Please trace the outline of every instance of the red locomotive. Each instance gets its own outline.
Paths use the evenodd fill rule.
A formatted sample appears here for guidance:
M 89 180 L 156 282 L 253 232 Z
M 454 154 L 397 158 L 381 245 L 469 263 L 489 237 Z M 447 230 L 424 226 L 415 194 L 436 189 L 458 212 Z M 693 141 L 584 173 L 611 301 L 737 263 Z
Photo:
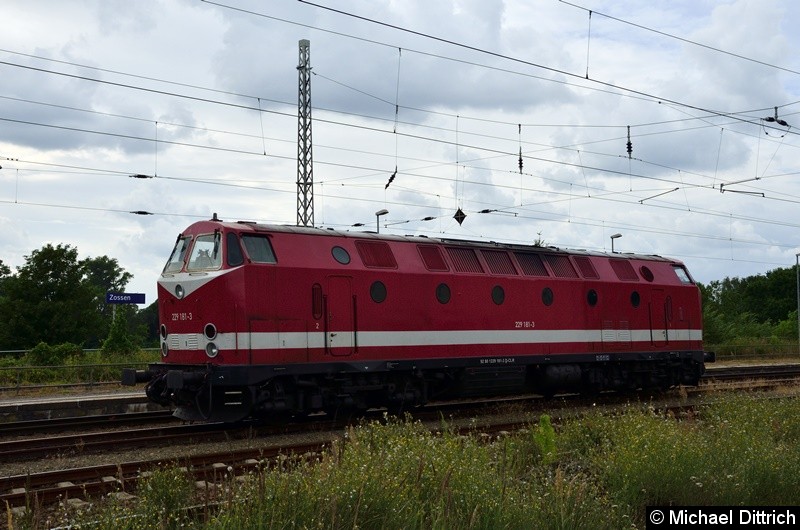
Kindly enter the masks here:
M 409 407 L 452 397 L 530 393 L 583 392 L 696 385 L 712 355 L 703 351 L 700 293 L 682 262 L 658 256 L 563 250 L 549 247 L 335 231 L 327 229 L 222 221 L 215 219 L 194 223 L 181 234 L 158 282 L 161 360 L 144 371 L 125 370 L 123 383 L 148 382 L 146 391 L 150 400 L 177 407 L 176 416 L 193 420 L 230 421 L 282 411 L 297 413 L 334 410 L 340 407 Z

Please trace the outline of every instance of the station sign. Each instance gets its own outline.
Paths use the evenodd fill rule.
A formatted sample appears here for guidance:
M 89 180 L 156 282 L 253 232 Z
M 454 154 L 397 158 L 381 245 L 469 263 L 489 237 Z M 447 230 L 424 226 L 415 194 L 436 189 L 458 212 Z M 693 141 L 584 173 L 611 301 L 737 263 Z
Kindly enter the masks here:
M 123 293 L 107 292 L 105 300 L 107 304 L 145 304 L 145 293 Z

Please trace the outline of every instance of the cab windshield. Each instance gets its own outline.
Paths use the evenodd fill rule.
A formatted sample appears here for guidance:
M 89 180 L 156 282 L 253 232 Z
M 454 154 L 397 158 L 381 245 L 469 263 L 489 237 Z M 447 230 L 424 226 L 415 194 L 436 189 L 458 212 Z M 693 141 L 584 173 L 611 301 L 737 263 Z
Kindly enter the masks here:
M 167 263 L 166 264 L 162 272 L 165 273 L 179 272 L 183 267 L 185 256 L 191 242 L 191 235 L 178 238 Z
M 678 266 L 673 265 L 673 269 L 676 274 L 681 282 L 685 284 L 692 284 L 693 282 L 685 268 Z
M 217 233 L 201 235 L 196 238 L 192 247 L 191 252 L 187 266 L 187 271 L 195 271 L 219 269 L 221 266 L 222 251 L 221 242 L 218 231 Z

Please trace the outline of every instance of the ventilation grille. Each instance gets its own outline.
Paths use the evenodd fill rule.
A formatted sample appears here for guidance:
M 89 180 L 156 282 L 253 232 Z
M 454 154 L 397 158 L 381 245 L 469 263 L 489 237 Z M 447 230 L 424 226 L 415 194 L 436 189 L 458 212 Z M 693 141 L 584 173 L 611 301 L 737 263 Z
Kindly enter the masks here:
M 550 254 L 545 256 L 545 259 L 553 271 L 556 277 L 567 278 L 578 278 L 578 274 L 567 256 Z
M 616 275 L 621 281 L 638 281 L 638 277 L 633 267 L 629 261 L 620 259 L 610 259 L 610 264 Z
M 503 251 L 482 250 L 481 252 L 492 274 L 503 275 L 516 275 L 517 273 L 512 262 L 510 257 L 507 252 Z
M 550 276 L 546 269 L 541 258 L 538 254 L 532 253 L 515 252 L 515 256 L 524 274 L 530 276 L 541 276 L 543 277 Z
M 199 339 L 197 334 L 170 334 L 167 340 L 169 349 L 174 350 L 194 350 L 199 349 Z
M 455 271 L 460 272 L 482 273 L 484 272 L 473 249 L 465 248 L 448 247 L 447 251 L 454 265 Z
M 439 247 L 431 245 L 418 245 L 418 250 L 427 269 L 431 271 L 446 271 L 450 269 L 446 263 Z
M 586 257 L 575 257 L 574 259 L 582 276 L 588 279 L 598 279 L 599 276 L 590 258 Z
M 362 261 L 366 267 L 379 268 L 397 268 L 397 264 L 392 252 L 388 244 L 384 242 L 378 242 L 356 241 L 356 247 Z

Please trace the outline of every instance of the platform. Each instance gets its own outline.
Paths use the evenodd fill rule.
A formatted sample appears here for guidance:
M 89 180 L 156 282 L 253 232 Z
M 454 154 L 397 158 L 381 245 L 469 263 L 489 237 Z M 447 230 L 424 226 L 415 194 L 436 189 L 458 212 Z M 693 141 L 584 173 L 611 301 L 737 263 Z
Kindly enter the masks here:
M 133 391 L 72 393 L 68 394 L 51 394 L 39 396 L 0 396 L 0 423 L 5 422 L 110 414 L 148 411 L 153 410 L 165 410 L 165 408 L 147 401 L 143 388 Z

